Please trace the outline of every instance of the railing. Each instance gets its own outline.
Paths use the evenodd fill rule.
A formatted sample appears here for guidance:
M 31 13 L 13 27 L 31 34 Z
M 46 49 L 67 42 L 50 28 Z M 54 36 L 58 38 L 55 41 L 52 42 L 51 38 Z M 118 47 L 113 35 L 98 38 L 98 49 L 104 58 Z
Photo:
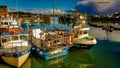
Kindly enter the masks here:
M 3 43 L 3 45 L 1 45 L 0 52 L 3 53 L 19 53 L 24 51 L 28 48 L 30 47 L 27 41 L 22 41 L 18 42 L 13 42 Z M 24 42 L 25 42 L 25 43 L 24 44 Z M 27 43 L 26 44 L 26 42 L 27 42 Z M 4 47 L 5 46 L 7 47 Z

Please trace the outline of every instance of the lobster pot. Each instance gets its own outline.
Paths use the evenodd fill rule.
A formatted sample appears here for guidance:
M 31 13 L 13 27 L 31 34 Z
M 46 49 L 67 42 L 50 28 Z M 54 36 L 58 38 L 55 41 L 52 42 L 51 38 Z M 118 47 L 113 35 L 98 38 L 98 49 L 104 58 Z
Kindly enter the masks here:
M 50 23 L 53 24 L 58 24 L 58 20 L 59 22 L 58 17 L 51 17 L 51 19 Z
M 26 28 L 29 28 L 29 22 L 27 20 L 24 24 L 25 29 Z

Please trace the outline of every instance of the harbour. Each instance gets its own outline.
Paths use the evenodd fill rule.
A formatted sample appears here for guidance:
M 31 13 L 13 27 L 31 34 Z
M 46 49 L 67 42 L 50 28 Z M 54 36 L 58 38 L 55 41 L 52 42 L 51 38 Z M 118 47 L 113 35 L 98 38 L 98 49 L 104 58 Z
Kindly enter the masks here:
M 97 44 L 94 46 L 89 50 L 71 50 L 69 51 L 67 56 L 57 57 L 56 59 L 50 60 L 47 61 L 41 58 L 38 58 L 40 57 L 34 54 L 36 53 L 31 53 L 30 57 L 28 59 L 21 67 L 22 68 L 27 68 L 24 66 L 28 66 L 29 68 L 38 67 L 45 68 L 49 67 L 54 68 L 62 68 L 64 66 L 65 68 L 76 67 L 85 68 L 84 66 L 86 66 L 86 67 L 87 68 L 102 68 L 100 67 L 105 68 L 118 68 L 119 66 L 119 51 L 120 53 L 119 46 L 120 43 L 119 36 L 120 31 L 115 30 L 107 35 L 105 31 L 104 31 L 100 28 L 93 27 L 89 26 L 91 27 L 89 34 L 90 32 L 90 35 L 94 35 L 95 36 L 97 40 Z M 0 67 L 11 68 L 13 67 L 8 65 L 1 60 L 0 63 L 1 63 Z M 103 34 L 105 35 L 102 35 L 96 32 L 96 30 L 101 32 Z M 52 64 L 54 65 L 49 65 L 51 64 Z M 60 62 L 59 60 L 60 58 Z M 89 65 L 87 66 L 85 65 Z M 49 61 L 49 64 L 48 63 Z M 26 64 L 27 63 L 29 64 Z
M 45 7 L 45 1 L 35 1 L 36 5 L 32 6 L 34 5 L 29 6 L 33 1 L 29 2 L 29 5 L 27 0 L 23 1 L 18 1 L 20 0 L 12 1 L 6 0 L 2 2 L 0 2 L 0 4 L 6 4 L 4 5 L 0 5 L 0 68 L 53 68 L 119 68 L 120 66 L 119 62 L 120 52 L 120 38 L 119 34 L 120 34 L 119 28 L 120 22 L 119 24 L 120 15 L 119 11 L 113 11 L 117 9 L 117 8 L 111 11 L 103 11 L 105 10 L 104 8 L 101 12 L 99 8 L 97 8 L 109 2 L 104 1 L 97 1 L 91 0 L 93 1 L 81 0 L 82 1 L 74 0 L 76 1 L 71 0 L 67 3 L 64 1 L 46 0 L 50 3 L 47 3 Z M 31 8 L 26 11 L 22 10 L 28 8 L 26 7 Z M 66 3 L 66 7 L 61 2 Z M 74 10 L 69 8 L 73 8 L 73 4 L 74 5 Z M 117 4 L 119 3 L 117 2 L 113 2 Z M 89 7 L 87 7 L 91 5 L 93 6 Z M 108 9 L 109 9 L 108 7 L 104 7 Z M 43 9 L 39 8 L 41 7 L 45 9 Z M 37 5 L 39 4 L 40 6 Z M 96 5 L 97 7 L 94 6 Z M 93 7 L 92 9 L 90 8 Z

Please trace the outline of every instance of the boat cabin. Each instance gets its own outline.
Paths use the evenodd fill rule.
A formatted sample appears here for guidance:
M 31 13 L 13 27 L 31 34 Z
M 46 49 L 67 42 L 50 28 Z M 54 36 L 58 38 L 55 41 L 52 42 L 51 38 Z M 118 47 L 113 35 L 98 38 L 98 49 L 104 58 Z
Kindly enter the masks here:
M 6 49 L 15 47 L 20 46 L 28 46 L 28 35 L 26 34 L 21 35 L 23 34 L 19 35 L 10 35 L 2 36 L 0 37 L 1 47 L 0 48 L 5 48 Z
M 89 36 L 88 35 L 89 28 L 76 28 L 78 29 L 73 29 L 73 33 L 75 38 L 81 38 Z
M 14 28 L 18 28 L 18 25 L 16 21 L 14 19 L 13 23 L 12 21 L 1 21 L 0 24 L 0 28 L 7 28 L 5 27 L 9 28 L 7 27 Z

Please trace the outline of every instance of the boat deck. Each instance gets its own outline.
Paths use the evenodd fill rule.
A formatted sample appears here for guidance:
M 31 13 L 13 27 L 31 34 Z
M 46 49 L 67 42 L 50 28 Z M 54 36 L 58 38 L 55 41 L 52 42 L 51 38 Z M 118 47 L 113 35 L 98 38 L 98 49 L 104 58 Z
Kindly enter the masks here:
M 39 47 L 39 49 L 44 50 L 42 49 L 49 51 L 59 48 L 63 48 L 68 45 L 64 44 L 61 44 L 61 45 L 52 46 L 48 47 Z

